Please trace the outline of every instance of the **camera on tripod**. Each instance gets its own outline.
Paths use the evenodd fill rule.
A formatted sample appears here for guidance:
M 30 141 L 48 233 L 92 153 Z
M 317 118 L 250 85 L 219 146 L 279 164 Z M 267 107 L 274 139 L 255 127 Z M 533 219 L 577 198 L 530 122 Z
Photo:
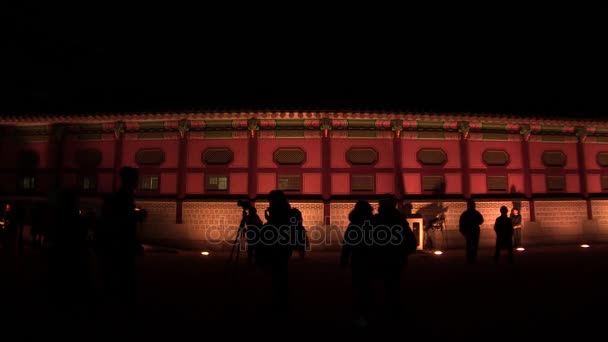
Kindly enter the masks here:
M 249 210 L 251 207 L 251 202 L 247 199 L 242 199 L 237 201 L 237 206 L 239 206 L 243 208 L 243 210 Z

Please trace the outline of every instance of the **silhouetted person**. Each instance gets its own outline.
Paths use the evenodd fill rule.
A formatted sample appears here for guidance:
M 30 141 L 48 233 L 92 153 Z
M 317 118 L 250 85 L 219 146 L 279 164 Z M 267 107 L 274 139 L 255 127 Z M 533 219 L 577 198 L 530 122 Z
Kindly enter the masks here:
M 84 216 L 85 226 L 87 230 L 87 242 L 90 244 L 94 238 L 98 229 L 98 219 L 96 215 L 94 210 L 90 209 L 89 209 L 85 212 Z
M 371 239 L 373 212 L 372 206 L 366 200 L 359 200 L 349 215 L 349 225 L 346 230 L 344 236 L 344 243 L 342 251 L 340 263 L 342 267 L 346 267 L 350 261 L 351 268 L 352 284 L 355 295 L 355 310 L 359 325 L 364 326 L 367 324 L 369 312 L 372 300 L 371 275 L 372 277 L 371 243 Z
M 303 224 L 303 216 L 301 212 L 298 208 L 293 207 L 291 210 L 292 218 L 290 218 L 291 222 L 291 232 L 295 237 L 294 246 L 294 250 L 298 252 L 301 257 L 304 257 L 305 253 L 309 247 L 309 241 L 307 237 L 306 230 Z
M 424 226 L 422 227 L 424 234 L 422 244 L 425 250 L 442 250 L 444 239 L 443 234 L 443 230 L 445 227 L 445 223 L 446 217 L 445 213 L 448 209 L 448 207 L 444 207 L 442 202 L 438 201 L 435 201 L 425 206 L 420 208 L 416 212 L 416 216 L 423 218 Z
M 262 228 L 260 233 L 260 241 L 256 248 L 256 257 L 257 263 L 271 270 L 273 299 L 272 297 L 273 312 L 281 317 L 289 311 L 288 299 L 288 261 L 294 249 L 299 249 L 300 241 L 298 241 L 298 227 L 303 226 L 298 221 L 301 217 L 299 210 L 292 208 L 283 192 L 278 190 L 274 190 L 269 193 L 269 206 L 266 210 L 265 215 L 267 222 Z
M 10 209 L 10 205 L 6 203 L 0 203 L 0 246 L 2 249 L 2 254 L 7 253 L 9 247 L 8 244 L 8 239 L 9 233 L 8 233 L 10 225 L 11 216 Z
M 4 250 L 4 254 L 9 257 L 12 258 L 16 256 L 18 241 L 18 236 L 23 225 L 23 212 L 19 205 L 8 202 L 3 207 L 2 218 L 0 221 L 4 222 L 0 225 L 1 233 L 1 243 Z
M 64 308 L 68 310 L 75 310 L 77 305 L 84 304 L 88 282 L 88 251 L 86 243 L 86 230 L 80 217 L 79 202 L 78 198 L 74 192 L 65 189 L 60 194 L 55 213 L 55 218 L 51 224 L 48 239 L 49 266 L 51 286 L 51 296 L 55 301 L 56 309 Z
M 498 262 L 501 249 L 506 249 L 508 252 L 508 259 L 511 264 L 513 261 L 513 246 L 512 242 L 513 234 L 513 226 L 511 218 L 507 216 L 508 209 L 505 205 L 500 208 L 501 215 L 497 218 L 495 222 L 494 229 L 496 233 L 496 249 L 494 257 L 495 262 Z
M 15 225 L 16 235 L 16 243 L 17 249 L 19 254 L 22 254 L 24 246 L 23 236 L 25 224 L 25 209 L 23 203 L 16 202 L 14 206 L 13 211 L 15 215 L 13 221 Z
M 484 221 L 483 217 L 475 208 L 475 202 L 471 200 L 467 202 L 467 210 L 461 214 L 459 222 L 459 230 L 466 240 L 466 261 L 472 264 L 476 262 L 480 232 L 480 226 Z
M 379 201 L 378 214 L 374 215 L 372 219 L 373 228 L 372 237 L 372 267 L 377 271 L 385 286 L 385 303 L 390 314 L 394 317 L 398 316 L 401 311 L 400 284 L 401 275 L 404 268 L 407 264 L 408 255 L 416 249 L 416 240 L 403 213 L 396 208 L 397 202 L 394 196 L 388 195 Z
M 443 231 L 445 227 L 445 222 L 446 218 L 445 213 L 447 211 L 447 207 L 443 207 L 442 203 L 439 202 L 431 204 L 431 208 L 426 211 L 433 215 L 432 218 L 429 218 L 426 224 L 425 228 L 426 238 L 425 249 L 434 250 L 442 250 L 444 237 L 443 236 Z
M 520 212 L 519 209 L 514 207 L 511 212 L 510 217 L 513 227 L 514 231 L 513 235 L 514 239 L 514 247 L 521 247 L 522 245 L 521 239 L 522 229 L 522 217 Z
M 248 263 L 253 263 L 255 259 L 256 249 L 259 239 L 260 231 L 263 225 L 263 223 L 261 219 L 257 213 L 257 209 L 253 206 L 252 206 L 247 209 L 247 213 L 244 209 L 243 213 L 246 226 L 246 230 L 245 234 L 247 238 L 247 247 Z
M 136 256 L 143 252 L 143 248 L 137 237 L 137 224 L 145 218 L 145 211 L 136 208 L 134 193 L 137 187 L 139 177 L 137 169 L 130 167 L 123 167 L 120 172 L 121 186 L 119 190 L 106 198 L 103 206 L 102 223 L 99 227 L 96 238 L 98 245 L 102 264 L 105 292 L 110 299 L 117 300 L 120 306 L 128 311 L 134 309 L 136 300 L 135 293 L 135 266 Z
M 44 233 L 44 226 L 48 219 L 44 210 L 44 204 L 40 203 L 35 206 L 32 211 L 32 216 L 30 232 L 32 240 L 32 244 L 33 248 L 38 248 L 42 246 Z

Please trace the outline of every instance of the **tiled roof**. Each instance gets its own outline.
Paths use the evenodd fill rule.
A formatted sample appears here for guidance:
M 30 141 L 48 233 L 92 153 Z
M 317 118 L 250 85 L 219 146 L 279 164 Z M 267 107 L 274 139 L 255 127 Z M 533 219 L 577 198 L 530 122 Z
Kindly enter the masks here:
M 193 120 L 202 119 L 240 119 L 254 117 L 261 118 L 298 119 L 319 118 L 323 117 L 341 119 L 389 119 L 422 120 L 487 122 L 512 122 L 554 125 L 595 126 L 608 126 L 608 120 L 583 118 L 577 119 L 555 116 L 533 116 L 493 113 L 455 113 L 411 112 L 367 111 L 330 111 L 326 110 L 308 111 L 283 111 L 257 110 L 255 111 L 205 111 L 151 112 L 100 113 L 74 114 L 54 114 L 36 113 L 21 115 L 8 115 L 0 116 L 0 124 L 56 123 L 61 122 L 98 122 L 121 121 L 143 121 L 176 120 L 184 118 Z

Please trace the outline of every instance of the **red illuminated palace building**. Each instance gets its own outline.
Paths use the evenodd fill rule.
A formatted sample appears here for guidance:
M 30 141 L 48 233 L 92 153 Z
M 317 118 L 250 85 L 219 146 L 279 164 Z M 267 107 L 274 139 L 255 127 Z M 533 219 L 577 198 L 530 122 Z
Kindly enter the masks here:
M 140 169 L 139 206 L 148 208 L 149 216 L 141 231 L 147 240 L 197 245 L 209 244 L 225 239 L 232 239 L 241 217 L 237 199 L 254 199 L 261 215 L 266 205 L 265 196 L 273 189 L 283 189 L 304 215 L 304 223 L 313 238 L 341 234 L 346 226 L 348 213 L 357 199 L 377 200 L 384 193 L 393 193 L 415 212 L 441 205 L 448 208 L 446 224 L 447 248 L 461 247 L 465 242 L 458 232 L 458 220 L 468 198 L 474 199 L 487 222 L 482 226 L 482 244 L 493 245 L 495 236 L 492 226 L 501 206 L 520 206 L 524 224 L 523 239 L 526 244 L 595 242 L 608 239 L 608 122 L 509 117 L 500 115 L 325 112 L 229 112 L 225 113 L 117 114 L 70 116 L 0 116 L 0 196 L 4 199 L 18 200 L 27 205 L 35 201 L 50 200 L 59 188 L 77 188 L 85 205 L 96 206 L 103 195 L 117 189 L 119 169 L 125 165 Z

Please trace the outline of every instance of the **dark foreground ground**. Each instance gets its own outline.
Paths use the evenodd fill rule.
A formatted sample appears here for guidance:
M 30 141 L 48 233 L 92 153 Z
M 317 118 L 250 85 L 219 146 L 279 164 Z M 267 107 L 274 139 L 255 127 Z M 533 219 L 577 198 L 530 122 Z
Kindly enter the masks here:
M 398 321 L 387 320 L 381 315 L 382 288 L 378 285 L 377 312 L 368 328 L 360 330 L 352 323 L 350 273 L 338 267 L 338 254 L 328 252 L 312 252 L 303 259 L 293 258 L 291 265 L 290 283 L 292 308 L 289 316 L 278 322 L 268 314 L 269 280 L 263 273 L 242 263 L 236 273 L 226 272 L 227 254 L 203 256 L 198 252 L 148 248 L 146 254 L 138 260 L 137 309 L 131 313 L 109 309 L 113 305 L 102 300 L 94 258 L 91 262 L 89 288 L 77 298 L 80 305 L 73 309 L 62 307 L 63 300 L 46 287 L 48 273 L 44 254 L 26 247 L 23 255 L 15 260 L 4 257 L 0 277 L 1 303 L 0 341 L 35 340 L 121 340 L 241 340 L 348 339 L 381 340 L 509 340 L 550 339 L 565 337 L 604 339 L 608 324 L 606 316 L 608 283 L 606 273 L 608 262 L 608 245 L 595 245 L 587 249 L 573 245 L 530 248 L 516 254 L 515 265 L 493 263 L 491 250 L 481 250 L 478 265 L 465 265 L 463 251 L 448 251 L 442 256 L 420 253 L 410 256 L 410 266 L 403 273 L 402 292 L 406 311 Z

